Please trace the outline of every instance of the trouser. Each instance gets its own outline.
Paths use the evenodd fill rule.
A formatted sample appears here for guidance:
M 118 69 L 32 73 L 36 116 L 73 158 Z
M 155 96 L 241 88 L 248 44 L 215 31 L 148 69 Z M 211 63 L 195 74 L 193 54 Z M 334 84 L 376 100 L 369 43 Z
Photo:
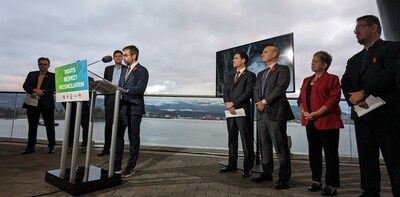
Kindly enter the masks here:
M 260 147 L 261 155 L 261 162 L 263 169 L 263 174 L 271 174 L 274 168 L 273 153 L 272 147 L 275 146 L 276 153 L 280 163 L 279 174 L 279 180 L 284 181 L 289 181 L 291 174 L 291 170 L 290 151 L 288 146 L 287 131 L 287 121 L 276 121 L 268 119 L 267 114 L 265 113 L 260 117 L 258 127 L 259 127 L 258 131 Z
M 27 108 L 28 126 L 29 124 L 28 137 L 27 150 L 33 150 L 35 147 L 37 139 L 37 133 L 40 116 L 41 114 L 45 124 L 47 137 L 48 141 L 48 148 L 50 149 L 54 148 L 55 144 L 55 136 L 54 115 L 54 110 L 44 110 L 39 107 L 28 106 Z
M 104 139 L 104 143 L 103 152 L 108 152 L 110 149 L 111 145 L 112 129 L 114 113 L 114 109 L 115 95 L 106 95 L 107 97 L 107 101 L 105 104 L 105 120 Z
M 239 117 L 235 118 L 228 118 L 227 120 L 228 136 L 229 158 L 228 166 L 237 167 L 238 151 L 238 136 L 240 131 L 240 135 L 243 149 L 244 159 L 243 166 L 245 170 L 251 170 L 254 165 L 254 145 L 253 147 L 254 132 L 250 128 L 249 121 L 247 121 L 246 117 Z
M 82 112 L 80 112 L 81 114 L 81 122 L 80 126 L 82 127 L 82 146 L 87 146 L 88 132 L 89 129 L 90 107 L 88 103 L 89 102 L 82 102 Z M 73 146 L 74 134 L 76 117 L 77 109 L 77 102 L 71 102 L 71 112 L 69 134 L 68 143 L 68 147 L 72 147 Z
M 135 168 L 139 154 L 140 142 L 140 127 L 142 116 L 140 115 L 130 115 L 130 109 L 129 105 L 124 105 L 124 103 L 121 107 L 120 111 L 118 124 L 117 143 L 116 149 L 115 164 L 116 168 L 121 167 L 122 163 L 123 155 L 124 143 L 124 139 L 125 129 L 128 128 L 129 148 L 129 158 L 127 162 L 127 167 L 125 168 L 133 169 Z
M 319 130 L 315 127 L 314 122 L 310 122 L 306 127 L 307 135 L 309 150 L 309 162 L 312 174 L 312 180 L 317 182 L 321 182 L 322 176 L 322 166 L 323 162 L 322 155 L 322 150 L 324 151 L 325 155 L 326 170 L 325 177 L 326 186 L 327 185 L 334 187 L 340 187 L 339 170 L 339 157 L 338 153 L 339 137 L 339 129 Z
M 361 187 L 365 193 L 375 193 L 381 191 L 380 185 L 381 179 L 379 160 L 379 150 L 381 151 L 384 159 L 390 180 L 393 196 L 400 196 L 400 159 L 399 155 L 400 149 L 400 138 L 399 125 L 400 115 L 382 116 L 375 116 L 371 114 L 365 117 L 361 120 L 354 120 L 359 159 L 361 179 Z

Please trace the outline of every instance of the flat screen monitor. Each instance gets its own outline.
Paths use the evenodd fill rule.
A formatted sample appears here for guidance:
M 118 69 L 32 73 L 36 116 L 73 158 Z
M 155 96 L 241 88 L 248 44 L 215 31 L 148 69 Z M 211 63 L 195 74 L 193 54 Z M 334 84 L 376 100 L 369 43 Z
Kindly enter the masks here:
M 216 97 L 223 97 L 223 88 L 225 81 L 230 73 L 236 72 L 234 68 L 232 63 L 233 57 L 235 51 L 241 51 L 246 52 L 249 57 L 249 60 L 246 65 L 247 69 L 252 72 L 256 74 L 265 69 L 266 65 L 262 62 L 261 55 L 264 48 L 268 45 L 272 45 L 277 46 L 280 50 L 280 56 L 278 60 L 279 64 L 288 66 L 290 70 L 290 80 L 291 80 L 286 92 L 289 93 L 295 92 L 294 67 L 294 53 L 293 32 L 288 34 L 282 35 L 275 37 L 262 40 L 247 44 L 242 45 L 227 49 L 216 52 Z

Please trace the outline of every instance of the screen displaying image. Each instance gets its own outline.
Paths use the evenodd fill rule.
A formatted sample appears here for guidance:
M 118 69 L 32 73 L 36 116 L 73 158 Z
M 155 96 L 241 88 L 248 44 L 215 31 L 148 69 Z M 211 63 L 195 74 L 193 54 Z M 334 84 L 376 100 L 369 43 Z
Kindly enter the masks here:
M 278 60 L 278 64 L 285 65 L 289 67 L 290 71 L 290 76 L 291 80 L 287 92 L 295 92 L 294 75 L 294 54 L 293 33 L 283 35 L 251 43 L 223 50 L 216 52 L 216 97 L 223 97 L 223 88 L 225 80 L 230 73 L 236 72 L 234 68 L 232 63 L 233 57 L 235 51 L 241 51 L 246 52 L 249 57 L 249 60 L 246 66 L 248 70 L 256 74 L 266 68 L 266 65 L 262 62 L 261 55 L 264 48 L 268 45 L 272 45 L 277 46 L 280 50 L 280 55 Z

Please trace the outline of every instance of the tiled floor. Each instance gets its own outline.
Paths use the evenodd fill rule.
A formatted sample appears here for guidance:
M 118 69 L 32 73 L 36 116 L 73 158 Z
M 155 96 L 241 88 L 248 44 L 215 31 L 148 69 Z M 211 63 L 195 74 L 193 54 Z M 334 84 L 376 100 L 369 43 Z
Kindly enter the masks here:
M 226 156 L 207 154 L 195 154 L 167 151 L 153 147 L 152 150 L 141 150 L 137 167 L 137 173 L 133 176 L 123 180 L 121 185 L 85 194 L 81 196 L 210 196 L 297 196 L 321 196 L 320 193 L 310 193 L 306 189 L 310 183 L 310 172 L 307 160 L 292 159 L 292 178 L 290 182 L 291 188 L 286 190 L 280 190 L 273 189 L 274 182 L 270 182 L 258 184 L 251 182 L 251 178 L 241 178 L 241 172 L 219 174 L 219 162 L 226 159 Z M 20 143 L 0 142 L 0 196 L 4 197 L 15 196 L 70 196 L 69 194 L 50 184 L 45 181 L 45 171 L 59 168 L 61 148 L 57 146 L 55 155 L 46 155 L 47 149 L 45 145 L 38 145 L 35 153 L 28 155 L 19 155 L 26 144 Z M 341 163 L 340 169 L 341 177 L 341 186 L 338 190 L 339 196 L 356 196 L 360 194 L 359 173 L 358 164 Z M 91 164 L 105 169 L 108 167 L 108 157 L 97 157 L 98 149 L 94 149 L 92 155 Z M 385 167 L 382 166 L 382 191 L 381 196 L 391 196 L 391 191 Z M 85 155 L 80 153 L 78 158 L 79 165 L 84 165 Z M 274 180 L 278 174 L 274 173 Z M 257 176 L 258 172 L 252 175 Z

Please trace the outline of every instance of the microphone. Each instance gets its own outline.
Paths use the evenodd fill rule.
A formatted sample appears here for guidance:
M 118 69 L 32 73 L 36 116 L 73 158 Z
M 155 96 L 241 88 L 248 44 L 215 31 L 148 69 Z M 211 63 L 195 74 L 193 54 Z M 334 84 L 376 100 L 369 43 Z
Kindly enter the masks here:
M 100 60 L 94 62 L 87 65 L 88 66 L 92 65 L 101 61 L 104 63 L 106 63 L 111 62 L 113 58 L 111 57 L 113 56 L 108 55 L 106 56 L 105 56 Z
M 103 62 L 106 63 L 111 62 L 113 58 L 111 57 L 113 56 L 108 55 L 106 57 L 105 55 L 102 59 Z

